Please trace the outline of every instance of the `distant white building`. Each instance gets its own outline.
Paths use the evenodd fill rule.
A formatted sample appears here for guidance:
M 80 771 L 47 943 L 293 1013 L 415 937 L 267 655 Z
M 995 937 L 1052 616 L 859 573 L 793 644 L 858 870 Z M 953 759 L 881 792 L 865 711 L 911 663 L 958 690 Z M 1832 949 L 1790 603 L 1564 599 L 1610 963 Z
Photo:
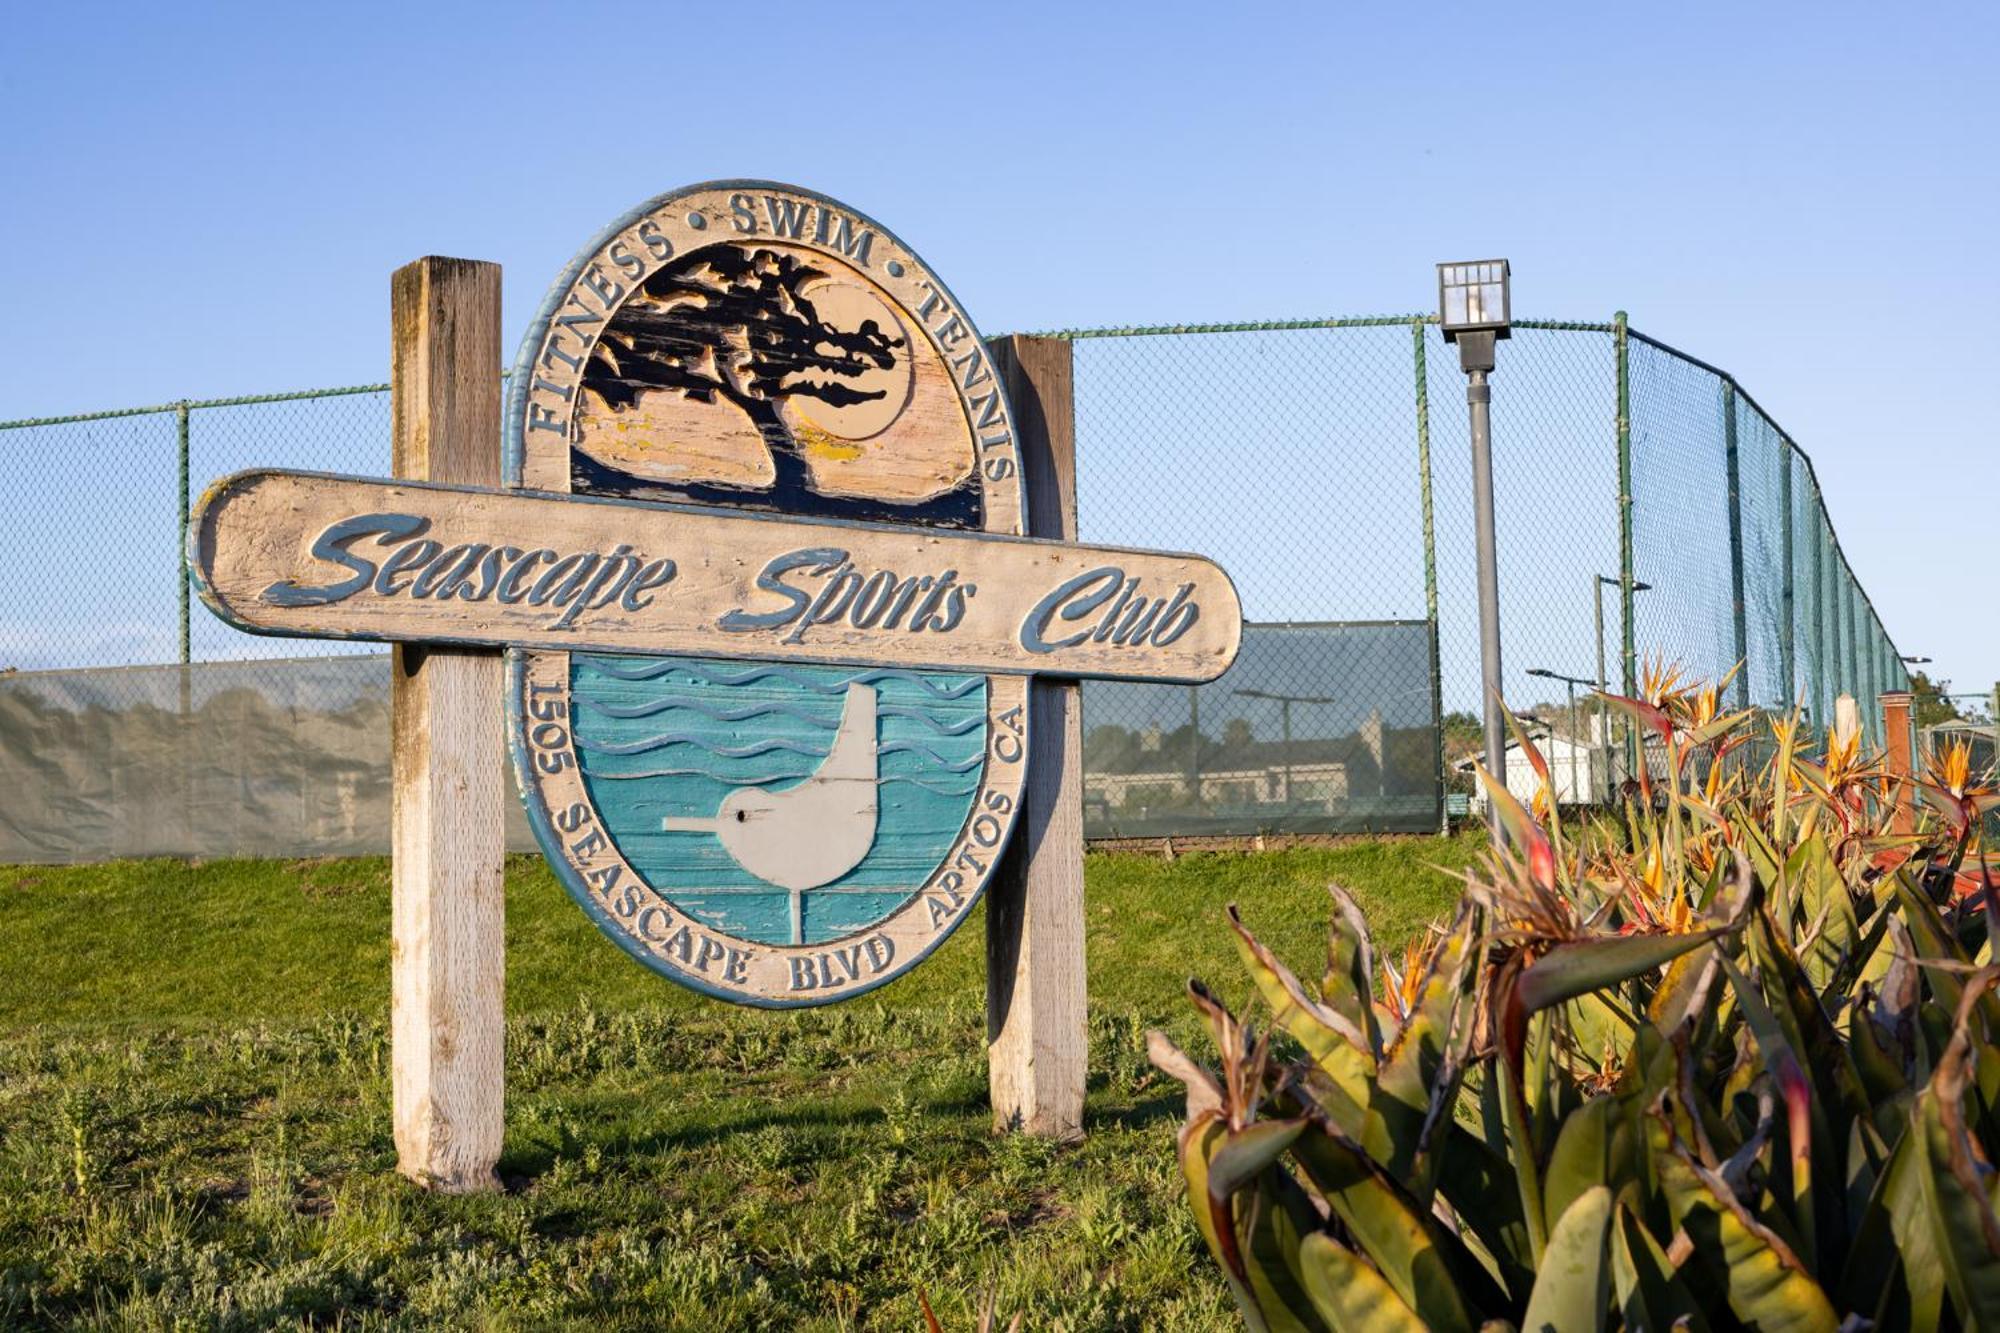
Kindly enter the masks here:
M 1600 804 L 1607 799 L 1611 768 L 1611 751 L 1606 747 L 1539 730 L 1530 732 L 1535 745 L 1549 766 L 1551 792 L 1560 805 Z M 1506 787 L 1524 805 L 1530 804 L 1542 781 L 1528 757 L 1511 735 L 1505 751 Z M 1474 780 L 1470 806 L 1475 813 L 1483 813 L 1486 803 L 1485 787 Z M 1482 756 L 1474 755 L 1459 760 L 1453 767 L 1470 778 Z
M 1347 766 L 1336 761 L 1222 770 L 1202 770 L 1199 775 L 1199 798 L 1203 803 L 1240 805 L 1279 804 L 1295 810 L 1336 811 L 1349 800 Z M 1144 805 L 1149 797 L 1163 804 L 1188 797 L 1192 784 L 1187 773 L 1165 771 L 1132 773 L 1087 773 L 1085 780 L 1087 795 L 1112 807 Z
M 1560 805 L 1609 804 L 1621 798 L 1614 787 L 1628 771 L 1623 752 L 1625 742 L 1615 737 L 1608 743 L 1591 743 L 1554 734 L 1541 727 L 1532 727 L 1529 734 L 1549 766 L 1551 789 Z M 1530 804 L 1542 780 L 1512 735 L 1505 749 L 1507 790 L 1524 805 Z M 1645 739 L 1646 762 L 1654 782 L 1664 781 L 1667 771 L 1667 757 L 1658 739 L 1648 733 Z M 1484 786 L 1472 779 L 1471 812 L 1483 816 L 1486 804 Z M 1453 769 L 1471 779 L 1479 754 L 1457 760 Z M 1592 732 L 1596 732 L 1596 718 L 1591 718 Z

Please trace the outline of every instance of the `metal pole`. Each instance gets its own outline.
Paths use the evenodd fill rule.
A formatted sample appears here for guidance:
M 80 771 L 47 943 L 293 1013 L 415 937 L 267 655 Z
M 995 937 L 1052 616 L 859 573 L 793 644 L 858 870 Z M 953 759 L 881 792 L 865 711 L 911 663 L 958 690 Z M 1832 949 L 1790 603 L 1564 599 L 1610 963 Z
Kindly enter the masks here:
M 1750 699 L 1745 582 L 1743 522 L 1739 450 L 1736 420 L 1736 389 L 1732 381 L 1724 380 L 1722 389 L 1730 562 L 1730 581 L 1732 606 L 1733 655 L 1739 669 L 1736 681 L 1737 707 L 1748 707 Z
M 1630 382 L 1628 320 L 1626 312 L 1620 310 L 1614 314 L 1614 339 L 1616 390 L 1616 431 L 1619 501 L 1622 685 L 1625 696 L 1632 697 L 1638 694 L 1634 606 L 1634 584 L 1633 493 L 1630 418 Z M 1640 738 L 1628 722 L 1624 727 L 1628 740 L 1628 758 L 1632 773 L 1637 773 L 1643 758 Z
M 189 532 L 191 504 L 190 483 L 190 403 L 184 399 L 176 405 L 178 544 L 175 558 L 177 597 L 179 665 L 177 691 L 180 716 L 186 720 L 192 713 L 191 648 L 191 575 L 185 564 Z M 191 784 L 184 793 L 184 803 L 191 798 Z M 188 827 L 192 827 L 190 810 Z
M 1441 657 L 1439 641 L 1439 616 L 1433 497 L 1428 412 L 1426 332 L 1423 321 L 1412 321 L 1416 400 L 1416 421 L 1424 566 L 1426 615 L 1430 631 L 1429 657 L 1430 691 L 1434 747 L 1433 761 L 1437 827 L 1441 836 L 1449 832 L 1445 792 L 1445 755 L 1442 725 Z
M 1285 805 L 1288 813 L 1293 805 L 1292 733 L 1290 719 L 1291 699 L 1282 699 L 1281 704 L 1281 723 L 1284 755 L 1285 783 Z
M 1601 691 L 1607 687 L 1602 597 L 1603 577 L 1593 571 L 1591 579 L 1594 607 L 1594 618 L 1596 649 L 1596 664 L 1595 679 L 1597 688 Z
M 1501 696 L 1501 654 L 1493 484 L 1490 432 L 1490 385 L 1485 370 L 1469 370 L 1467 392 L 1473 469 L 1475 534 L 1478 565 L 1478 589 L 1486 766 L 1494 782 L 1505 789 L 1505 735 Z M 1487 802 L 1492 836 L 1497 843 L 1502 838 L 1497 803 Z
M 1198 816 L 1203 809 L 1199 760 L 1199 750 L 1201 738 L 1199 719 L 1198 686 L 1189 686 L 1190 708 L 1190 727 L 1191 733 L 1189 756 L 1191 791 L 1195 811 Z
M 1575 696 L 1575 684 L 1573 680 L 1567 682 L 1569 714 L 1571 725 L 1569 753 L 1569 780 L 1571 801 L 1576 801 L 1576 787 L 1574 769 L 1574 757 L 1579 743 L 1578 720 Z
M 191 662 L 190 582 L 185 563 L 190 515 L 190 404 L 184 400 L 176 405 L 178 497 L 178 545 L 175 558 L 178 592 L 178 631 L 179 659 L 182 664 Z
M 1598 692 L 1596 703 L 1596 730 L 1592 740 L 1591 753 L 1603 755 L 1603 773 L 1605 780 L 1602 800 L 1609 801 L 1612 753 L 1604 694 L 1608 687 L 1604 633 L 1604 619 L 1602 597 L 1605 580 L 1594 568 L 1591 577 L 1593 595 L 1596 650 L 1595 688 Z M 1593 780 L 1593 803 L 1600 799 Z

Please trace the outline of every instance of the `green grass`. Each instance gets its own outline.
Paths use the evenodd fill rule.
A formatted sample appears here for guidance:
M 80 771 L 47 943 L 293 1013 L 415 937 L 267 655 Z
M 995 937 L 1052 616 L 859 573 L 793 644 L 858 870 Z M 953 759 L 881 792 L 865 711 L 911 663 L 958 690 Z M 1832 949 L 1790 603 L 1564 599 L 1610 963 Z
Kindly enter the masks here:
M 1086 1142 L 1070 1148 L 990 1132 L 983 1048 L 983 922 L 973 919 L 927 964 L 871 997 L 817 1010 L 766 1014 L 698 998 L 644 971 L 597 934 L 536 859 L 508 863 L 508 1120 L 500 1196 L 448 1200 L 419 1192 L 394 1175 L 387 1072 L 388 866 L 381 860 L 0 868 L 0 1327 L 136 1328 L 339 1327 L 921 1328 L 915 1292 L 925 1287 L 949 1329 L 970 1329 L 979 1292 L 989 1286 L 1034 1329 L 1234 1329 L 1226 1295 L 1186 1217 L 1172 1151 L 1179 1087 L 1146 1066 L 1142 1034 L 1157 1024 L 1203 1051 L 1181 985 L 1198 974 L 1235 1002 L 1248 991 L 1220 911 L 1235 900 L 1259 934 L 1309 972 L 1323 955 L 1330 878 L 1355 892 L 1384 944 L 1394 944 L 1451 902 L 1454 884 L 1427 866 L 1466 864 L 1479 841 L 1465 837 L 1242 855 L 1089 858 L 1091 1049 Z

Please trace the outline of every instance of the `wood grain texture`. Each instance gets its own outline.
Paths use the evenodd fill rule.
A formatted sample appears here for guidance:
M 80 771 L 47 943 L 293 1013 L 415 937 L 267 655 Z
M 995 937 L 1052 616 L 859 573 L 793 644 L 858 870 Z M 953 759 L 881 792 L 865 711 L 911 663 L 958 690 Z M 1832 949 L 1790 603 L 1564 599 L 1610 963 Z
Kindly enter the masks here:
M 1911 722 L 1913 695 L 1906 691 L 1883 692 L 1879 697 L 1886 748 L 1886 765 L 1889 774 L 1897 783 L 1891 832 L 1900 835 L 1916 832 L 1916 814 L 1912 781 L 1914 774 L 1913 739 Z
M 1084 918 L 1080 688 L 1074 683 L 1037 679 L 1030 687 L 1029 761 L 1021 824 L 989 892 L 987 924 L 989 1081 L 996 1128 L 1064 1140 L 1081 1139 L 1088 1053 Z M 1030 535 L 1073 541 L 1077 533 L 1071 344 L 1064 340 L 1010 336 L 993 344 L 1015 409 L 1028 491 Z
M 494 1189 L 503 1128 L 504 832 L 502 657 L 493 649 L 398 646 L 392 676 L 393 875 L 392 1017 L 394 1132 L 400 1172 L 436 1190 L 455 1193 Z M 500 269 L 494 264 L 430 257 L 398 269 L 392 280 L 394 465 L 399 477 L 491 486 L 500 482 L 498 390 Z
M 530 492 L 430 487 L 308 473 L 261 471 L 227 477 L 204 494 L 192 522 L 195 566 L 202 599 L 237 626 L 270 633 L 828 663 L 1194 682 L 1225 671 L 1241 643 L 1240 603 L 1226 573 L 1201 557 L 931 528 L 788 518 Z

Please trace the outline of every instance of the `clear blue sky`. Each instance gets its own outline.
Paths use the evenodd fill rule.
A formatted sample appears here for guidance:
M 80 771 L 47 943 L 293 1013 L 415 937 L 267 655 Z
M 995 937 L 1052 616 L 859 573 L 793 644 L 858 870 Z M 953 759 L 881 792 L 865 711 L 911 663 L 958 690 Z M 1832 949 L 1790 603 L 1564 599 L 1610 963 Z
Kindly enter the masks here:
M 1503 253 L 1514 261 L 1518 314 L 1598 320 L 1623 306 L 1639 327 L 1731 370 L 1814 456 L 1850 557 L 1899 643 L 1970 689 L 2000 676 L 2000 630 L 1980 570 L 1999 502 L 1992 335 L 1973 321 L 2000 306 L 1994 7 L 1967 5 L 1239 5 L 941 4 L 839 5 L 21 5 L 10 9 L 0 79 L 0 418 L 384 378 L 388 272 L 423 252 L 493 259 L 505 265 L 509 348 L 558 266 L 601 224 L 658 190 L 717 176 L 758 175 L 816 187 L 886 220 L 943 272 L 986 330 L 1409 311 L 1429 305 L 1434 260 Z

